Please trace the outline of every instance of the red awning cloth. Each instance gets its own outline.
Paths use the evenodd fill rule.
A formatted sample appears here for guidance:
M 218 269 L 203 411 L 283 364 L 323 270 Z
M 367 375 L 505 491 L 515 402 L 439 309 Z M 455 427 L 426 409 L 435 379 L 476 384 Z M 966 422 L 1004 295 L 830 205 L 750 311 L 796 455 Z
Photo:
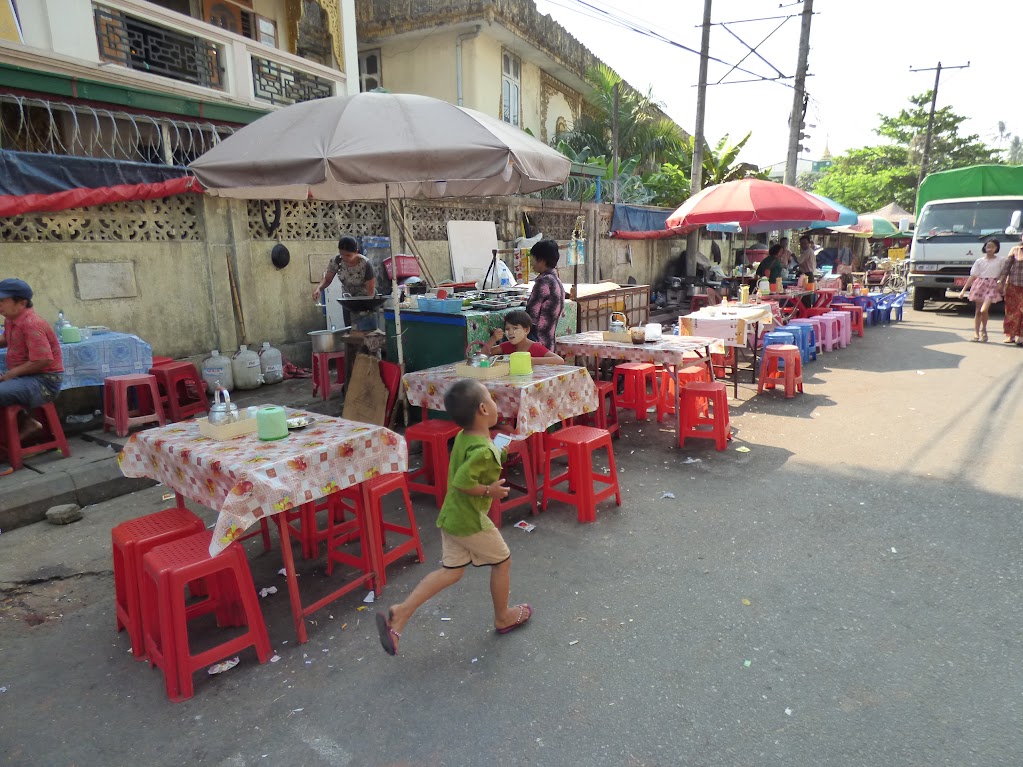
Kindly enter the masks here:
M 7 217 L 36 212 L 56 212 L 73 208 L 96 206 L 102 204 L 140 200 L 155 199 L 186 193 L 203 193 L 202 186 L 194 176 L 183 176 L 177 178 L 151 183 L 129 184 L 95 188 L 76 188 L 48 194 L 0 195 L 0 217 Z
M 647 231 L 612 231 L 609 236 L 614 239 L 631 240 L 643 240 L 664 239 L 681 236 L 684 236 L 687 232 L 700 227 L 694 226 L 674 229 L 667 229 Z

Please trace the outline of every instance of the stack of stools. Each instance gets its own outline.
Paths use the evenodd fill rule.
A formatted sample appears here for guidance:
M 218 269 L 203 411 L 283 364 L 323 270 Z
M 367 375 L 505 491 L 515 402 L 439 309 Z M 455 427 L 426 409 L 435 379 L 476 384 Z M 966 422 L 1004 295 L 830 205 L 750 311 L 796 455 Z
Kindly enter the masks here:
M 785 332 L 793 334 L 793 342 L 800 350 L 802 363 L 805 365 L 810 361 L 811 353 L 816 354 L 811 344 L 812 328 L 810 328 L 796 324 L 791 321 L 785 326 Z
M 836 306 L 839 311 L 847 312 L 850 316 L 851 333 L 853 332 L 860 337 L 864 337 L 864 309 L 858 305 L 850 304 L 841 304 Z
M 118 437 L 126 437 L 131 428 L 138 425 L 152 423 L 167 424 L 156 377 L 148 374 L 131 374 L 107 377 L 104 381 L 104 414 L 103 431 L 107 432 L 112 425 Z M 139 406 L 137 410 L 130 410 L 129 401 L 129 394 L 133 389 Z
M 852 317 L 851 313 L 839 310 L 832 310 L 828 315 L 838 320 L 839 329 L 838 340 L 838 344 L 839 348 L 845 348 L 851 343 L 852 333 Z
M 727 385 L 723 382 L 693 382 L 683 388 L 680 403 L 680 412 L 678 433 L 680 447 L 684 447 L 685 440 L 694 438 L 715 440 L 716 450 L 721 451 L 725 450 L 731 435 L 727 397 Z
M 792 333 L 781 330 L 775 330 L 762 333 L 761 339 L 761 349 L 765 351 L 769 345 L 795 345 L 795 338 Z M 759 361 L 760 369 L 762 370 L 765 357 L 762 353 Z
M 659 396 L 657 406 L 657 420 L 659 424 L 665 415 L 676 415 L 676 404 L 681 396 L 675 391 L 674 369 L 670 366 L 658 366 L 657 375 Z M 684 366 L 678 372 L 678 386 L 682 390 L 691 383 L 698 382 L 708 382 L 712 379 L 706 363 Z
M 70 457 L 71 452 L 65 436 L 54 404 L 50 402 L 33 409 L 32 415 L 44 426 L 44 435 L 41 441 L 28 446 L 22 446 L 19 432 L 18 417 L 23 406 L 11 405 L 2 407 L 2 426 L 0 426 L 0 454 L 5 454 L 8 462 L 15 471 L 23 467 L 24 457 L 53 449 L 59 449 L 65 457 Z
M 260 664 L 270 660 L 271 651 L 265 623 L 244 550 L 238 543 L 233 543 L 213 558 L 208 554 L 213 532 L 203 531 L 156 547 L 143 556 L 142 606 L 145 649 L 150 663 L 163 671 L 168 697 L 174 701 L 185 700 L 193 696 L 193 674 L 203 668 L 232 656 L 250 646 L 254 647 Z M 188 633 L 188 619 L 215 611 L 220 626 L 246 625 L 246 630 L 230 639 L 196 654 L 191 651 Z M 205 581 L 208 596 L 200 602 L 185 605 L 185 586 L 196 579 Z
M 415 552 L 419 563 L 424 562 L 424 554 L 412 505 L 405 473 L 398 472 L 377 476 L 339 492 L 355 505 L 357 518 L 361 514 L 365 515 L 367 529 L 360 545 L 366 547 L 368 537 L 371 561 L 375 563 L 374 570 L 378 576 L 375 583 L 375 589 L 378 596 L 386 583 L 386 566 L 410 552 Z M 393 492 L 401 492 L 407 517 L 406 524 L 391 523 L 384 520 L 382 504 L 383 498 Z M 406 539 L 391 549 L 386 551 L 386 532 L 398 533 Z M 333 541 L 329 544 L 328 557 L 337 555 Z
M 621 495 L 614 458 L 611 437 L 606 430 L 583 426 L 572 426 L 548 435 L 548 443 L 553 451 L 563 451 L 569 460 L 566 472 L 553 476 L 549 459 L 545 465 L 542 508 L 546 511 L 549 500 L 561 501 L 576 507 L 578 522 L 595 522 L 596 504 L 614 495 L 617 505 L 621 507 Z M 594 452 L 606 448 L 610 473 L 606 474 L 595 471 L 593 467 Z M 565 482 L 569 484 L 567 490 L 558 489 L 557 485 Z M 594 490 L 594 482 L 604 486 L 599 491 Z
M 141 659 L 145 654 L 142 626 L 141 591 L 143 555 L 157 546 L 204 531 L 205 526 L 201 519 L 186 508 L 178 507 L 158 512 L 119 524 L 111 530 L 114 574 L 116 624 L 117 632 L 127 628 L 133 656 Z
M 805 331 L 809 360 L 816 361 L 818 351 L 823 351 L 821 343 L 820 333 L 818 329 L 823 323 L 819 318 L 805 318 L 790 320 L 786 327 L 790 328 L 795 327 L 803 327 Z
M 620 436 L 620 424 L 618 414 L 618 401 L 615 391 L 615 386 L 612 382 L 604 381 L 595 381 L 598 394 L 598 409 L 592 413 L 584 414 L 577 419 L 583 425 L 591 424 L 598 428 L 605 429 L 614 437 Z
M 535 465 L 527 439 L 514 439 L 507 445 L 508 458 L 503 467 L 501 475 L 510 491 L 516 491 L 518 495 L 510 493 L 504 500 L 493 498 L 488 515 L 496 527 L 502 527 L 502 517 L 504 512 L 525 505 L 533 515 L 538 514 L 538 492 L 536 481 Z M 521 485 L 512 482 L 508 477 L 508 469 L 517 465 L 521 465 L 525 484 Z
M 830 309 L 822 309 L 818 310 L 810 310 L 811 313 L 807 319 L 817 320 L 821 324 L 817 327 L 818 333 L 818 339 L 821 345 L 823 351 L 830 352 L 839 346 L 841 333 L 839 321 L 836 317 L 833 317 Z
M 765 346 L 758 385 L 758 395 L 766 389 L 774 389 L 777 381 L 783 381 L 784 385 L 786 398 L 794 397 L 797 391 L 802 394 L 803 388 L 800 349 L 793 344 Z
M 338 352 L 312 352 L 312 366 L 313 396 L 317 396 L 318 391 L 322 400 L 328 400 L 331 396 L 342 388 L 345 381 L 345 351 Z M 335 364 L 336 371 L 335 380 L 331 381 L 330 367 L 332 360 Z
M 622 394 L 618 395 L 617 405 L 620 409 L 633 410 L 637 420 L 646 420 L 648 410 L 657 405 L 659 396 L 654 365 L 649 363 L 625 363 L 615 366 L 613 383 L 616 391 L 621 389 Z
M 437 508 L 441 508 L 446 494 L 449 466 L 449 444 L 461 429 L 451 421 L 443 420 L 427 420 L 408 426 L 405 432 L 406 443 L 422 442 L 422 464 L 420 468 L 408 473 L 408 486 L 410 491 L 428 494 L 434 497 Z
M 150 369 L 149 373 L 155 377 L 160 391 L 161 399 L 170 422 L 178 422 L 199 414 L 207 413 L 209 409 L 205 389 L 205 383 L 193 363 L 172 361 Z

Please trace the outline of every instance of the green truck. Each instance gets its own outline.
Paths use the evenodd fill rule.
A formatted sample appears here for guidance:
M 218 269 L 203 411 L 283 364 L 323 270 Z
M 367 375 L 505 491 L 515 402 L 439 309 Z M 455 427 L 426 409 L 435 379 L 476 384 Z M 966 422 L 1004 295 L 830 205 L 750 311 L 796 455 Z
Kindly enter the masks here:
M 926 300 L 945 300 L 947 290 L 960 287 L 966 283 L 973 262 L 983 255 L 983 241 L 994 235 L 1004 242 L 1018 241 L 1023 207 L 1023 166 L 981 165 L 934 173 L 927 176 L 918 189 L 916 209 L 917 222 L 910 253 L 910 281 L 913 288 L 913 309 L 924 310 Z

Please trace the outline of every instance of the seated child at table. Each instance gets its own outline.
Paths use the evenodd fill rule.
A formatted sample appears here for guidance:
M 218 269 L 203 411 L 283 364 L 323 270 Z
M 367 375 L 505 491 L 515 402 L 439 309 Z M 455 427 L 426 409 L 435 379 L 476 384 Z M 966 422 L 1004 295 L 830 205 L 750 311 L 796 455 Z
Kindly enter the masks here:
M 530 352 L 533 364 L 564 364 L 563 358 L 551 351 L 541 344 L 530 340 L 528 335 L 532 327 L 532 318 L 524 311 L 517 310 L 509 312 L 504 318 L 504 332 L 499 327 L 493 330 L 489 340 L 483 347 L 486 354 L 510 354 L 514 352 Z M 499 342 L 502 335 L 508 339 L 503 342 Z
M 524 625 L 534 612 L 528 603 L 508 607 L 511 554 L 502 536 L 488 516 L 492 500 L 505 498 L 509 492 L 501 476 L 502 462 L 506 455 L 491 439 L 490 430 L 498 422 L 498 409 L 486 387 L 476 379 L 463 379 L 456 382 L 445 396 L 445 410 L 462 430 L 456 435 L 450 458 L 448 488 L 437 522 L 441 530 L 442 552 L 441 568 L 427 575 L 405 600 L 375 615 L 381 645 L 389 655 L 396 655 L 401 632 L 416 610 L 431 598 L 460 580 L 467 565 L 491 567 L 490 586 L 494 610 L 495 629 L 500 634 L 506 634 Z

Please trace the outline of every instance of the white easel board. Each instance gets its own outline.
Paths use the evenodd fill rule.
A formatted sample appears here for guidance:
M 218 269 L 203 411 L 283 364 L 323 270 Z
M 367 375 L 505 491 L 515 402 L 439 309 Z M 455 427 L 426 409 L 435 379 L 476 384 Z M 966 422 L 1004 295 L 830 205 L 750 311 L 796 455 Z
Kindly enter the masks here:
M 454 282 L 479 281 L 483 279 L 492 261 L 493 251 L 501 247 L 498 243 L 496 225 L 493 221 L 447 221 L 447 233 L 452 274 Z

